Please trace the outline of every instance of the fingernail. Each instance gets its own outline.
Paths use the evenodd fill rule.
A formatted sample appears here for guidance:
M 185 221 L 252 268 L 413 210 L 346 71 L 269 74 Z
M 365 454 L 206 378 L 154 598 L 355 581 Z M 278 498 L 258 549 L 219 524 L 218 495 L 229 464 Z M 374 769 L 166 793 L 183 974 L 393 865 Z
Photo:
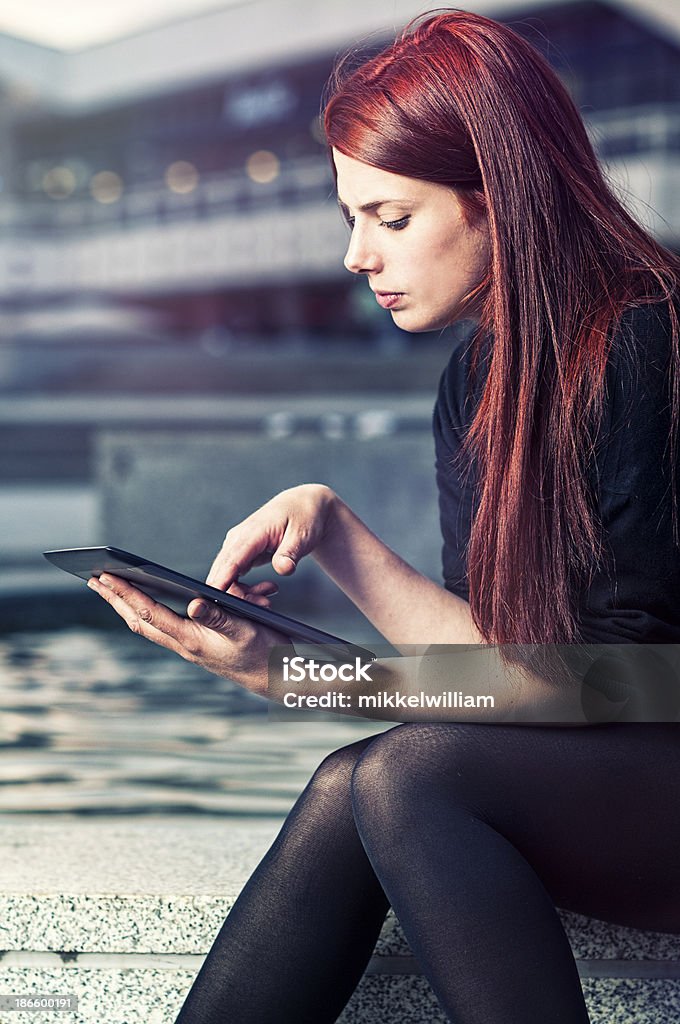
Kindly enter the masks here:
M 195 619 L 202 620 L 207 617 L 207 607 L 204 603 L 200 603 L 193 611 L 192 616 Z
M 95 591 L 98 589 L 98 584 L 96 579 L 92 578 L 90 578 L 87 582 L 87 586 L 91 589 Z

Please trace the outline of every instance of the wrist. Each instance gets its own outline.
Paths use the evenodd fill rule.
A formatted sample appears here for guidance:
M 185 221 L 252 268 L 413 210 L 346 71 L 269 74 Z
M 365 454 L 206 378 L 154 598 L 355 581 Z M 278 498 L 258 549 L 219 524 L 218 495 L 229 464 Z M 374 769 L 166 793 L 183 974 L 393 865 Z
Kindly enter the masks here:
M 321 501 L 323 528 L 318 542 L 312 554 L 317 561 L 322 562 L 327 554 L 341 541 L 342 535 L 346 527 L 345 515 L 349 509 L 345 502 L 330 488 L 322 484 L 323 492 L 319 496 Z

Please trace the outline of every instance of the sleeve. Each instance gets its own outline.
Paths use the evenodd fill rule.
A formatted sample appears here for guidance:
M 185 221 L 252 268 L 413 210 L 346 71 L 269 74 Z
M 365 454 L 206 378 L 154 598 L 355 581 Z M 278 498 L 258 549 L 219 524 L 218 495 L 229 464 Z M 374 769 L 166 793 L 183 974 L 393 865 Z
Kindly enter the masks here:
M 456 348 L 440 380 L 433 418 L 436 478 L 439 500 L 440 526 L 443 540 L 442 563 L 445 588 L 468 601 L 469 597 L 466 556 L 474 510 L 474 482 L 472 473 L 465 480 L 465 467 L 461 465 L 461 446 L 471 419 L 466 398 L 466 361 L 460 350 Z
M 580 605 L 582 634 L 587 643 L 680 643 L 680 551 L 673 541 L 671 476 L 674 471 L 680 488 L 677 467 L 670 467 L 671 409 L 669 383 L 671 349 L 669 316 L 665 305 L 633 308 L 625 314 L 613 342 L 606 377 L 607 397 L 602 424 L 595 451 L 595 495 L 609 564 L 608 571 L 598 572 Z

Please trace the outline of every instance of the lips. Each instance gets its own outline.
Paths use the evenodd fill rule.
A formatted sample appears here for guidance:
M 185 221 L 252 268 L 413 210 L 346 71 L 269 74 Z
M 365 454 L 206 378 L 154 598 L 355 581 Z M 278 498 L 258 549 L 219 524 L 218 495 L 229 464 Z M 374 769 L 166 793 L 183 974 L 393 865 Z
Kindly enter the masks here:
M 376 300 L 381 307 L 385 309 L 390 309 L 397 305 L 403 296 L 404 293 L 380 291 L 375 293 Z

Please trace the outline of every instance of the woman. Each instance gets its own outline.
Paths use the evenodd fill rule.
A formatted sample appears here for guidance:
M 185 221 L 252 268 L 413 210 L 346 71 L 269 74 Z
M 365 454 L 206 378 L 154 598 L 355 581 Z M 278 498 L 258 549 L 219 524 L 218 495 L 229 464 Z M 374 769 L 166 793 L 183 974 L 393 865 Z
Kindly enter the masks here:
M 207 582 L 264 605 L 276 587 L 267 581 L 248 588 L 238 577 L 266 559 L 284 576 L 310 553 L 392 644 L 491 645 L 498 716 L 460 710 L 448 721 L 408 722 L 330 754 L 318 769 L 229 915 L 178 1017 L 178 1024 L 334 1022 L 365 969 L 390 904 L 444 1010 L 458 1024 L 575 1024 L 589 1020 L 575 964 L 555 906 L 635 927 L 680 932 L 680 749 L 673 717 L 613 723 L 563 711 L 569 685 L 551 655 L 587 644 L 635 644 L 643 675 L 650 646 L 680 641 L 680 585 L 676 483 L 680 361 L 677 311 L 678 261 L 635 224 L 603 181 L 577 109 L 541 56 L 508 28 L 464 11 L 451 11 L 420 19 L 380 56 L 335 76 L 324 112 L 340 202 L 352 230 L 345 266 L 362 275 L 399 327 L 414 332 L 437 330 L 464 317 L 478 323 L 471 344 L 454 353 L 442 379 L 434 419 L 444 547 L 445 590 L 426 579 L 383 545 L 333 492 L 321 485 L 304 485 L 277 496 L 228 534 Z M 267 692 L 267 657 L 282 637 L 195 601 L 183 621 L 115 577 L 91 583 L 139 633 L 262 694 Z M 412 658 L 382 666 L 389 685 L 402 685 Z M 457 687 L 468 683 L 469 659 L 450 663 Z

